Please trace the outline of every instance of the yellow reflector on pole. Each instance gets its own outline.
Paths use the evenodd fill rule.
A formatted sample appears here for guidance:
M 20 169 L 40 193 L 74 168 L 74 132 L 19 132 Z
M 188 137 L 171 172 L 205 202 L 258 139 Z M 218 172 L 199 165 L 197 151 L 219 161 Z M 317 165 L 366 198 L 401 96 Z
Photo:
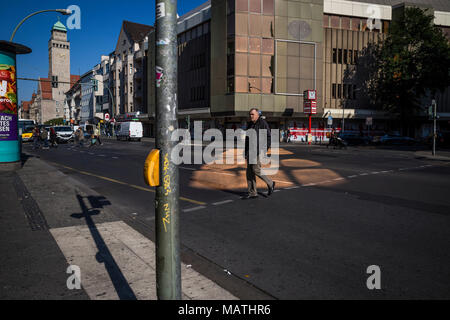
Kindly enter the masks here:
M 159 160 L 160 150 L 158 149 L 153 149 L 146 158 L 144 166 L 144 178 L 147 185 L 152 186 L 154 187 L 159 186 Z

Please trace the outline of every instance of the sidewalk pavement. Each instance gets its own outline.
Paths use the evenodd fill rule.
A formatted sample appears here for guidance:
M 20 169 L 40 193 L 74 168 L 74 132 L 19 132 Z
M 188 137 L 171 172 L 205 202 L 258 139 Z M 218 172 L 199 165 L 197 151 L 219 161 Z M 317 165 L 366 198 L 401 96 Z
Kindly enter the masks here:
M 59 171 L 54 167 L 36 157 L 25 155 L 25 162 L 22 168 L 16 172 L 0 172 L 0 183 L 2 192 L 0 196 L 0 249 L 2 253 L 0 260 L 0 299 L 139 299 L 152 300 L 157 299 L 156 288 L 155 246 L 153 242 L 129 226 L 120 219 L 120 215 L 107 199 L 83 184 Z M 190 266 L 182 263 L 182 300 L 199 299 L 233 300 L 237 298 L 214 282 L 198 273 Z M 73 267 L 68 271 L 69 266 L 79 266 L 81 282 L 81 289 L 69 289 L 70 284 L 75 284 Z
M 415 152 L 415 156 L 419 157 L 426 158 L 429 160 L 449 161 L 450 161 L 450 151 L 448 151 L 436 150 L 436 154 L 437 155 L 433 156 L 431 151 L 421 151 Z

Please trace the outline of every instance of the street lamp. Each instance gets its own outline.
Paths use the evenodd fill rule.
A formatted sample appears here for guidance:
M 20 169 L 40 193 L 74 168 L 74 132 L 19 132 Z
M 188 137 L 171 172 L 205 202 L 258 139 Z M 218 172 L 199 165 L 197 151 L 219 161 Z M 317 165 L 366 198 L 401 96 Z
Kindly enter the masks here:
M 13 32 L 9 41 L 12 42 L 15 35 L 15 34 L 21 25 L 29 18 L 34 15 L 46 12 L 58 12 L 64 15 L 69 15 L 73 12 L 71 10 L 67 9 L 49 9 L 47 10 L 43 10 L 35 12 L 30 14 L 21 21 L 16 27 Z

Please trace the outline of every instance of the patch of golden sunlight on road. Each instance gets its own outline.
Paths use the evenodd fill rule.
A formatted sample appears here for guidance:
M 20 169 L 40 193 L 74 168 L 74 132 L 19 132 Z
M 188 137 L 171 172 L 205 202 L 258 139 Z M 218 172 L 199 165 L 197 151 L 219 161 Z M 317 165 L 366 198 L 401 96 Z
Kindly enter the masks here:
M 226 158 L 224 157 L 224 164 L 213 163 L 203 165 L 200 170 L 193 171 L 190 184 L 191 187 L 203 189 L 218 189 L 235 190 L 247 188 L 246 173 L 246 163 L 237 164 L 238 156 L 242 155 L 243 150 L 237 150 L 238 153 L 228 150 L 224 155 L 229 156 L 228 162 L 233 162 L 233 164 L 226 164 Z M 280 159 L 281 166 L 272 172 L 276 173 L 268 177 L 277 183 L 277 188 L 281 188 L 290 187 L 296 185 L 302 185 L 324 183 L 328 185 L 333 185 L 343 183 L 344 179 L 337 173 L 333 170 L 322 168 L 319 162 L 309 160 L 294 158 L 289 158 L 285 159 Z M 266 186 L 261 179 L 257 178 L 257 187 L 265 190 Z M 270 165 L 262 165 L 266 170 L 270 171 Z M 280 153 L 286 151 L 280 148 Z M 289 155 L 289 150 L 285 155 Z
M 302 159 L 293 158 L 289 159 L 282 159 L 281 162 L 281 166 L 284 167 L 304 168 L 308 168 L 321 166 L 322 165 L 318 162 L 309 160 Z

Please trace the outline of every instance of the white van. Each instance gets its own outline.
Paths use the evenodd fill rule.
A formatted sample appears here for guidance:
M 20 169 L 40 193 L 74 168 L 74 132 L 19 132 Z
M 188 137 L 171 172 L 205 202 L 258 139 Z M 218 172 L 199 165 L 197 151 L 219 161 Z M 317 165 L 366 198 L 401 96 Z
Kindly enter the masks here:
M 140 141 L 143 136 L 143 127 L 141 122 L 120 122 L 115 128 L 117 140 L 123 139 L 127 140 L 131 140 L 134 139 Z

